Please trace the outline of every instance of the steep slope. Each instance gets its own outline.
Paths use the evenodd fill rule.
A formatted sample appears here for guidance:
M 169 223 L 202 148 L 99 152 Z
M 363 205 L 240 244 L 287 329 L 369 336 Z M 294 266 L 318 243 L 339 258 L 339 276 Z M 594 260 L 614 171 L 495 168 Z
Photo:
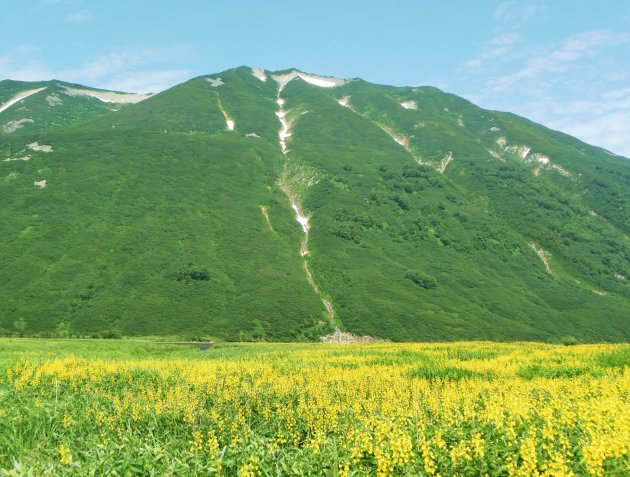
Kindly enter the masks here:
M 398 88 L 310 75 L 296 70 L 270 72 L 243 67 L 194 79 L 118 111 L 93 110 L 81 120 L 73 112 L 67 126 L 35 128 L 35 122 L 4 136 L 1 155 L 18 160 L 27 150 L 31 160 L 0 161 L 1 237 L 0 298 L 7 305 L 0 315 L 1 329 L 92 333 L 116 326 L 129 334 L 205 334 L 226 339 L 311 340 L 337 326 L 349 331 L 397 340 L 496 339 L 551 339 L 570 334 L 586 340 L 630 340 L 630 253 L 628 215 L 630 208 L 630 162 L 511 114 L 483 110 L 462 99 L 433 88 Z M 0 103 L 15 100 L 1 114 L 18 114 L 45 93 L 43 83 L 7 89 Z M 86 96 L 68 96 L 67 102 L 94 99 Z
M 370 334 L 387 333 L 399 340 L 409 336 L 438 336 L 442 339 L 475 335 L 489 338 L 522 337 L 537 339 L 578 330 L 590 337 L 626 336 L 628 287 L 621 277 L 627 275 L 628 245 L 623 233 L 590 213 L 589 206 L 580 204 L 565 176 L 552 168 L 541 178 L 530 165 L 513 156 L 500 161 L 485 149 L 495 142 L 480 136 L 478 131 L 465 132 L 457 106 L 475 108 L 477 115 L 469 119 L 471 126 L 485 118 L 492 127 L 494 114 L 432 89 L 402 91 L 354 81 L 333 90 L 316 90 L 299 81 L 286 88 L 299 102 L 296 107 L 310 111 L 295 125 L 290 147 L 297 161 L 317 169 L 323 180 L 309 193 L 304 205 L 313 212 L 311 246 L 318 259 L 314 267 L 339 310 L 339 319 L 353 331 Z M 583 244 L 573 247 L 570 257 L 559 253 L 572 227 L 590 231 Z M 557 270 L 549 275 L 534 248 L 550 255 Z M 516 171 L 511 183 L 503 176 L 505 166 Z M 559 210 L 549 214 L 546 202 Z M 343 104 L 336 104 L 324 96 L 333 96 Z M 496 192 L 479 193 L 490 186 Z M 601 271 L 603 260 L 611 265 Z

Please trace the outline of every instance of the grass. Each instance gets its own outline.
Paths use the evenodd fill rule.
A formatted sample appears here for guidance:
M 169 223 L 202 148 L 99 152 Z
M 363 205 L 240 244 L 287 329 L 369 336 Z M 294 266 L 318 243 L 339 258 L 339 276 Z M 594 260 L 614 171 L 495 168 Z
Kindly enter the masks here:
M 0 476 L 29 475 L 357 475 L 529 475 L 549 473 L 556 475 L 625 475 L 630 461 L 625 437 L 630 431 L 627 419 L 629 362 L 617 366 L 628 353 L 629 345 L 578 345 L 570 347 L 532 343 L 373 344 L 348 346 L 303 344 L 220 344 L 207 350 L 135 340 L 61 340 L 1 339 L 0 348 Z

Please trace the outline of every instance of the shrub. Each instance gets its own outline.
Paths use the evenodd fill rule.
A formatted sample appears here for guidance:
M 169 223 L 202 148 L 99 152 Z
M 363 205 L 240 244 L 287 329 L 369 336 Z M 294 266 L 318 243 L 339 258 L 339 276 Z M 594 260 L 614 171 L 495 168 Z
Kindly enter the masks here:
M 417 285 L 422 287 L 426 289 L 433 289 L 437 287 L 437 282 L 435 278 L 430 275 L 415 271 L 409 271 L 405 273 L 405 278 L 410 280 Z
M 410 208 L 409 204 L 401 197 L 400 196 L 396 196 L 394 199 L 395 203 L 403 210 L 409 210 Z
M 121 331 L 117 329 L 109 329 L 111 330 L 107 330 L 102 333 L 102 337 L 105 339 L 121 339 L 123 335 Z
M 577 345 L 579 342 L 577 338 L 573 336 L 565 336 L 560 338 L 561 345 L 562 344 L 566 346 L 570 346 Z
M 177 273 L 177 281 L 186 281 L 190 280 L 195 281 L 210 281 L 210 274 L 206 266 L 194 266 L 190 263 L 189 266 L 185 268 L 180 269 Z

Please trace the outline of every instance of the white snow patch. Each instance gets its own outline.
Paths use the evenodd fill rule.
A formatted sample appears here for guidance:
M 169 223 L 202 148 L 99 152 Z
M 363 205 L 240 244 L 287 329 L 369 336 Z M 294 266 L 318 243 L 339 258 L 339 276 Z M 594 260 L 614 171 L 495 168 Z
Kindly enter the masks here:
M 260 137 L 257 133 L 253 132 L 246 134 L 246 137 L 260 138 Z
M 27 145 L 28 148 L 34 151 L 42 152 L 47 153 L 53 152 L 53 149 L 51 145 L 46 145 L 42 144 L 41 146 L 38 142 L 34 142 L 32 143 Z
M 527 146 L 524 145 L 519 147 L 518 152 L 519 156 L 524 160 L 525 160 L 531 150 L 531 148 Z
M 208 81 L 212 87 L 218 87 L 224 84 L 225 84 L 222 79 L 223 78 L 217 77 L 219 78 L 206 78 L 206 81 Z
M 349 108 L 350 108 L 350 96 L 345 96 L 337 100 L 338 104 L 344 107 Z
M 504 150 L 508 155 L 516 155 L 527 164 L 535 163 L 535 167 L 533 170 L 533 174 L 538 177 L 544 168 L 550 168 L 555 171 L 566 177 L 573 177 L 572 173 L 568 171 L 558 164 L 553 163 L 549 157 L 541 153 L 537 153 L 530 155 L 531 147 L 524 145 L 514 145 L 508 146 L 506 136 L 501 136 L 496 141 Z M 488 150 L 494 157 L 500 158 L 498 154 Z
M 292 135 L 291 130 L 291 125 L 286 119 L 286 111 L 280 110 L 275 113 L 278 118 L 280 122 L 282 127 L 278 134 L 282 153 L 285 154 L 287 153 L 287 147 L 286 143 L 288 138 Z
M 34 180 L 34 185 L 41 188 L 45 188 L 46 186 L 47 181 L 44 179 L 45 180 L 35 181 Z
M 457 121 L 458 126 L 463 127 L 464 127 L 464 122 L 462 118 L 458 118 Z
M 495 158 L 503 162 L 505 162 L 505 159 L 498 153 L 497 152 L 490 149 L 486 149 L 487 152 Z
M 327 88 L 336 87 L 344 84 L 346 80 L 330 77 L 325 77 L 313 75 L 302 73 L 301 72 L 298 76 L 305 81 L 316 86 Z
M 439 163 L 432 161 L 426 160 L 416 155 L 410 144 L 410 138 L 406 136 L 397 134 L 388 127 L 378 123 L 374 123 L 379 127 L 401 146 L 404 147 L 407 152 L 417 164 L 432 167 L 442 173 L 446 170 L 446 168 L 453 159 L 452 153 L 450 151 L 443 157 Z
M 229 116 L 223 107 L 221 102 L 217 95 L 218 104 L 221 111 L 225 119 L 226 123 L 226 127 L 228 131 L 233 131 L 235 127 L 235 123 L 233 119 Z
M 49 105 L 49 106 L 54 107 L 63 104 L 63 100 L 55 93 L 52 94 L 47 96 L 46 100 Z
M 26 124 L 35 122 L 32 120 L 34 119 L 27 118 L 15 121 L 10 121 L 3 126 L 3 132 L 6 133 L 12 133 L 21 128 L 25 126 Z
M 566 177 L 572 177 L 572 174 L 557 163 L 553 163 L 551 167 L 552 169 L 557 171 L 558 172 L 562 175 Z
M 412 110 L 416 110 L 418 109 L 417 102 L 412 100 L 410 101 L 405 101 L 400 103 L 401 106 L 405 109 Z
M 43 87 L 18 93 L 15 95 L 8 101 L 0 106 L 0 113 L 4 111 L 13 105 L 20 101 L 47 88 Z
M 151 94 L 120 93 L 105 91 L 83 89 L 64 87 L 64 93 L 71 97 L 84 96 L 95 98 L 105 103 L 128 104 L 134 104 L 142 101 L 152 96 Z
M 494 126 L 490 128 L 490 131 L 493 132 L 497 132 L 501 130 L 501 129 L 495 126 Z
M 24 155 L 26 156 L 11 158 L 7 158 L 3 160 L 3 162 L 20 161 L 27 161 L 31 159 L 32 158 L 28 155 Z
M 416 162 L 417 164 L 430 167 L 435 168 L 435 163 L 431 161 L 427 160 L 422 159 L 424 158 L 414 156 L 413 158 Z
M 263 69 L 253 68 L 251 72 L 253 76 L 260 80 L 260 81 L 265 82 L 267 81 L 267 77 Z
M 437 169 L 440 173 L 444 173 L 449 164 L 453 161 L 453 155 L 451 151 L 449 151 L 441 160 L 437 168 Z
M 294 70 L 288 73 L 280 75 L 272 75 L 272 77 L 276 82 L 278 86 L 278 97 L 286 85 L 292 80 L 298 77 L 299 72 Z
M 400 145 L 404 147 L 407 147 L 409 143 L 407 138 L 405 137 L 392 134 L 391 133 L 391 137 Z
M 550 161 L 549 157 L 543 155 L 538 153 L 533 156 L 533 159 L 540 163 L 541 165 L 545 166 L 549 165 Z
M 306 82 L 316 86 L 328 88 L 335 87 L 345 84 L 345 80 L 331 77 L 326 77 L 308 74 L 297 70 L 293 70 L 288 73 L 280 75 L 272 75 L 272 77 L 278 84 L 279 94 L 289 82 L 298 77 Z
M 452 163 L 453 157 L 452 152 L 449 151 L 439 162 L 426 160 L 421 157 L 416 155 L 410 144 L 410 137 L 397 134 L 388 127 L 378 123 L 374 123 L 391 137 L 396 142 L 406 150 L 407 152 L 417 164 L 431 167 L 435 169 L 440 173 L 444 173 L 451 161 Z
M 549 255 L 549 253 L 545 251 L 535 243 L 533 242 L 527 243 L 538 256 L 543 263 L 545 267 L 547 273 L 552 274 L 554 273 L 550 267 L 548 259 Z
M 407 150 L 411 154 L 409 147 L 409 139 L 405 136 L 396 134 L 395 132 L 388 127 L 381 124 L 376 123 L 377 127 L 378 126 L 392 138 L 396 142 Z
M 324 297 L 318 287 L 310 270 L 307 256 L 309 253 L 308 246 L 310 225 L 309 224 L 309 218 L 303 213 L 296 197 L 289 185 L 289 181 L 295 183 L 299 176 L 301 180 L 297 180 L 298 183 L 309 185 L 317 183 L 316 177 L 305 177 L 309 175 L 305 172 L 296 176 L 292 180 L 288 178 L 287 169 L 287 162 L 285 162 L 285 171 L 282 178 L 277 181 L 278 185 L 282 191 L 286 194 L 295 213 L 296 220 L 301 226 L 304 233 L 304 237 L 301 243 L 299 252 L 304 261 L 304 268 L 307 280 L 313 290 L 320 298 L 328 313 L 331 323 L 334 317 L 334 309 L 332 303 Z M 283 129 L 285 129 L 285 121 L 286 112 L 281 110 L 276 112 L 278 116 L 283 124 Z M 286 154 L 286 147 L 281 138 L 281 144 L 283 148 L 283 154 Z M 279 98 L 281 88 L 279 84 L 278 93 Z
M 305 233 L 307 233 L 309 229 L 309 218 L 302 214 L 301 210 L 297 203 L 294 202 L 290 204 L 293 210 L 294 210 L 296 214 L 296 218 L 297 222 L 301 225 L 304 232 Z
M 303 214 L 302 210 L 294 194 L 288 185 L 284 180 L 280 180 L 278 184 L 282 191 L 286 194 L 289 199 L 291 207 L 295 213 L 296 220 L 300 225 L 304 233 L 304 238 L 300 246 L 300 255 L 304 256 L 308 254 L 308 242 L 310 225 L 309 224 L 309 218 Z

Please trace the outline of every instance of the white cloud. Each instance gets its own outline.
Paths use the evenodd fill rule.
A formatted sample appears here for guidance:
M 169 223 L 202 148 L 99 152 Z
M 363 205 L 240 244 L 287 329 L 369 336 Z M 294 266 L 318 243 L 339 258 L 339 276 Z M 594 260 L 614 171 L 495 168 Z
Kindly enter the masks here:
M 511 33 L 496 36 L 487 42 L 486 49 L 459 68 L 464 74 L 457 78 L 461 89 L 474 91 L 474 95 L 463 93 L 466 97 L 487 108 L 510 111 L 575 136 L 584 141 L 630 157 L 630 65 L 627 60 L 629 56 L 630 33 L 607 30 L 597 30 L 575 33 L 553 44 L 539 43 L 536 38 L 529 38 Z M 514 2 L 505 2 L 504 6 L 495 13 L 497 17 L 505 18 Z
M 190 48 L 183 46 L 166 48 L 126 48 L 110 51 L 87 61 L 75 68 L 63 69 L 52 68 L 43 62 L 32 58 L 36 51 L 28 47 L 19 48 L 9 54 L 0 57 L 0 78 L 28 81 L 55 79 L 97 87 L 133 92 L 158 92 L 193 76 L 193 72 L 181 68 L 165 69 L 158 66 L 191 53 Z
M 0 79 L 10 79 L 22 81 L 35 81 L 45 79 L 51 79 L 54 75 L 52 71 L 42 62 L 32 59 L 25 59 L 20 61 L 18 57 L 23 56 L 18 52 L 17 52 L 0 57 Z
M 84 23 L 92 19 L 93 17 L 92 13 L 87 10 L 80 10 L 69 14 L 66 17 L 66 21 L 70 23 Z
M 512 32 L 510 33 L 506 33 L 496 36 L 491 39 L 491 44 L 494 45 L 501 45 L 499 46 L 511 45 L 518 42 L 522 36 L 517 33 Z
M 562 50 L 567 51 L 582 52 L 586 52 L 600 46 L 612 46 L 628 42 L 630 36 L 626 33 L 616 33 L 609 30 L 597 30 L 593 31 L 583 32 L 572 35 L 563 42 Z
M 140 71 L 132 72 L 113 79 L 101 85 L 102 88 L 118 91 L 141 93 L 158 92 L 162 91 L 191 78 L 194 75 L 188 70 L 181 69 L 178 70 Z
M 594 95 L 586 99 L 561 101 L 557 100 L 535 101 L 527 104 L 524 109 L 523 114 L 552 128 L 557 129 L 577 137 L 588 143 L 603 147 L 615 153 L 630 157 L 630 93 L 629 87 L 605 91 L 601 94 Z
M 630 108 L 602 114 L 580 116 L 578 118 L 570 116 L 556 119 L 557 120 L 547 121 L 547 125 L 553 129 L 557 129 L 579 138 L 588 143 L 604 147 L 614 153 L 630 157 L 630 144 L 629 140 Z
M 541 5 L 531 2 L 526 2 L 511 0 L 507 1 L 501 2 L 495 10 L 493 14 L 496 19 L 504 22 L 521 23 L 526 21 L 533 17 L 544 9 Z
M 489 41 L 490 47 L 485 50 L 476 57 L 466 62 L 463 66 L 459 68 L 459 71 L 464 71 L 468 69 L 474 70 L 478 70 L 484 67 L 487 62 L 494 59 L 499 58 L 509 53 L 512 49 L 514 45 L 520 41 L 521 37 L 518 33 L 508 33 L 495 36 Z
M 502 76 L 494 81 L 493 89 L 497 92 L 511 92 L 522 80 L 537 80 L 546 73 L 567 74 L 577 61 L 592 56 L 602 49 L 630 42 L 630 35 L 625 33 L 617 33 L 606 30 L 597 31 L 583 32 L 570 36 L 554 49 L 543 49 L 529 55 L 525 61 L 525 66 L 514 73 Z

